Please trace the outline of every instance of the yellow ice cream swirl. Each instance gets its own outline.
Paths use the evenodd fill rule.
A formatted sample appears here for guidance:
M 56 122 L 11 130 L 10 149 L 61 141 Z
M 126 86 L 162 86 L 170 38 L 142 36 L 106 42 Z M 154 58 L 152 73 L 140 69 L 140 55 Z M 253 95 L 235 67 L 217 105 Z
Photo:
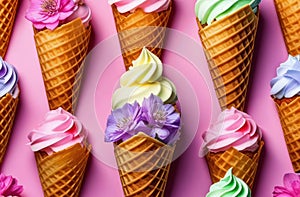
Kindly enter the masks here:
M 144 98 L 150 97 L 151 93 L 161 98 L 164 103 L 173 104 L 176 102 L 177 98 L 175 86 L 170 80 L 162 76 L 163 70 L 163 66 L 161 60 L 147 49 L 144 47 L 140 55 L 137 59 L 133 61 L 131 66 L 128 71 L 123 74 L 120 79 L 120 86 L 114 93 L 112 99 L 112 108 L 115 109 L 122 107 L 125 103 L 133 103 L 136 101 L 141 104 Z

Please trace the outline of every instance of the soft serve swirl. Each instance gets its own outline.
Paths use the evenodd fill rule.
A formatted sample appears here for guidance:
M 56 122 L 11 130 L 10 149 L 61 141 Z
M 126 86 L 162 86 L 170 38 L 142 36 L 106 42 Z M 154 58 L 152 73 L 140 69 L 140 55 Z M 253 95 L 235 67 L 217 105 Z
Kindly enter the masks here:
M 17 73 L 14 67 L 5 61 L 0 57 L 0 97 L 2 97 L 6 95 L 8 93 L 12 95 L 15 99 L 18 95 L 18 86 L 17 88 L 18 77 Z
M 271 95 L 272 95 L 278 99 L 286 98 L 290 98 L 296 95 L 300 95 L 300 62 L 298 58 L 293 56 L 289 55 L 287 60 L 285 62 L 281 63 L 279 67 L 277 69 L 277 76 L 271 80 L 270 84 L 271 86 Z
M 235 196 L 242 197 L 251 197 L 251 191 L 247 184 L 244 181 L 237 177 L 232 174 L 232 168 L 230 168 L 226 173 L 224 177 L 218 182 L 217 182 L 210 186 L 209 192 L 207 193 L 206 197 L 228 197 L 226 196 L 235 197 Z
M 196 16 L 202 24 L 206 24 L 210 25 L 214 20 L 219 20 L 231 14 L 246 5 L 249 4 L 255 13 L 257 11 L 257 7 L 261 0 L 197 0 L 196 4 L 195 5 L 195 12 Z
M 108 0 L 108 2 L 110 5 L 114 4 L 117 8 L 120 13 L 133 12 L 137 9 L 142 9 L 145 13 L 158 12 L 162 11 L 167 10 L 171 1 L 172 0 Z
M 168 79 L 162 76 L 163 71 L 163 67 L 162 63 L 159 58 L 144 47 L 140 55 L 136 60 L 132 62 L 133 66 L 129 68 L 129 70 L 122 75 L 120 81 L 120 86 L 114 93 L 112 99 L 112 108 L 114 109 L 122 107 L 125 103 L 132 103 L 136 101 L 141 104 L 144 98 L 150 97 L 151 93 L 161 98 L 164 103 L 173 104 L 175 103 L 177 99 L 175 85 Z
M 225 151 L 231 147 L 233 147 L 240 151 L 249 151 L 253 152 L 257 150 L 262 136 L 261 130 L 258 127 L 252 118 L 247 114 L 236 109 L 233 106 L 231 109 L 227 109 L 222 112 L 218 117 L 217 121 L 204 133 L 204 141 L 201 148 L 200 152 L 200 156 L 204 156 L 208 152 L 218 152 Z
M 77 143 L 83 144 L 85 137 L 86 137 L 84 131 L 83 127 L 80 121 L 74 116 L 61 108 L 57 108 L 59 109 L 49 111 L 46 115 L 44 121 L 36 128 L 31 131 L 28 136 L 30 143 L 32 151 L 36 152 L 41 150 L 47 152 L 49 155 L 69 147 Z

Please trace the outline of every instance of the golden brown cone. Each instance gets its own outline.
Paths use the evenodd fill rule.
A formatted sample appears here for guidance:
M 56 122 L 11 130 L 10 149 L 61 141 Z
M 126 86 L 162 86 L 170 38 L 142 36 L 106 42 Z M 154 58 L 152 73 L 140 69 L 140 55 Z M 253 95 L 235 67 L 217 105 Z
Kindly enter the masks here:
M 171 2 L 167 10 L 159 12 L 146 13 L 139 9 L 138 9 L 132 13 L 127 12 L 123 14 L 119 13 L 115 5 L 112 5 L 112 9 L 115 21 L 116 28 L 118 33 L 119 41 L 121 48 L 123 59 L 125 65 L 125 69 L 128 70 L 131 65 L 133 60 L 137 59 L 140 54 L 142 49 L 144 46 L 161 59 L 166 30 L 165 26 L 166 27 L 168 23 L 172 9 L 172 4 Z
M 59 27 L 52 31 L 47 29 L 39 32 L 35 29 L 35 33 L 34 37 L 40 64 L 49 106 L 50 110 L 54 110 L 60 107 L 74 114 L 76 108 L 84 64 L 84 60 L 87 54 L 91 31 L 91 26 L 85 27 L 79 18 Z
M 9 140 L 12 130 L 16 113 L 19 100 L 19 97 L 15 98 L 13 98 L 11 94 L 6 94 L 5 96 L 0 99 L 0 123 L 1 121 L 0 128 L 0 165 L 2 164 L 8 144 Z
M 10 39 L 12 32 L 14 21 L 15 21 L 16 13 L 18 5 L 18 0 L 0 0 L 0 56 L 4 58 L 6 54 Z
M 197 22 L 199 27 L 199 34 L 206 57 L 218 100 L 222 111 L 233 106 L 243 112 L 247 95 L 247 90 L 248 86 L 256 34 L 258 23 L 258 13 L 256 16 L 249 5 L 247 5 L 233 13 L 218 21 L 214 21 L 211 25 L 207 26 L 201 25 L 200 21 L 197 18 Z
M 171 163 L 175 147 L 175 145 L 173 146 L 167 145 L 140 132 L 136 135 L 125 141 L 120 144 L 116 145 L 114 150 L 116 159 L 118 165 L 120 178 L 124 193 L 125 197 L 149 196 L 153 197 L 164 196 L 166 186 Z
M 248 185 L 250 189 L 253 189 L 256 174 L 260 159 L 261 153 L 263 149 L 264 143 L 262 140 L 258 149 L 255 153 L 248 152 L 246 153 L 240 152 L 234 148 L 231 148 L 224 152 L 217 153 L 213 153 L 209 152 L 206 156 L 206 160 L 209 168 L 211 179 L 213 183 L 217 182 L 224 177 L 227 171 L 233 166 L 233 174 L 241 179 Z
M 300 1 L 296 0 L 274 0 L 274 2 L 277 14 L 280 24 L 284 39 L 287 50 L 290 55 L 295 56 L 300 54 Z
M 292 165 L 295 172 L 300 172 L 300 137 L 299 133 L 300 127 L 300 96 L 296 96 L 292 98 L 294 99 L 289 99 L 290 101 L 274 99 L 274 101 L 276 105 L 280 120 L 285 140 L 289 154 Z
M 39 175 L 44 194 L 45 197 L 60 197 L 64 196 L 73 197 L 77 197 L 79 196 L 83 178 L 84 178 L 85 171 L 89 156 L 90 152 L 90 147 L 83 146 L 78 143 L 64 150 L 58 152 L 48 156 L 46 152 L 42 151 L 35 152 L 35 156 Z

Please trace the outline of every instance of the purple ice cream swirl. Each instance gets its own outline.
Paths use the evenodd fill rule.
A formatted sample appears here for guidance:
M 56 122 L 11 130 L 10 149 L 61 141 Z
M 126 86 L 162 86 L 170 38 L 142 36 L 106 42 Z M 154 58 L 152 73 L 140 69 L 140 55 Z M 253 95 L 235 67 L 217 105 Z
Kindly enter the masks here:
M 281 63 L 279 67 L 277 69 L 277 76 L 271 80 L 270 84 L 271 86 L 271 95 L 278 99 L 286 98 L 290 98 L 297 95 L 300 95 L 300 64 L 299 57 L 294 57 L 290 55 L 289 55 L 287 60 L 285 62 Z
M 1 56 L 0 59 L 0 98 L 4 96 L 8 93 L 12 95 L 15 99 L 18 95 L 18 86 L 17 88 L 18 77 L 17 73 L 14 67 L 10 64 L 3 60 Z

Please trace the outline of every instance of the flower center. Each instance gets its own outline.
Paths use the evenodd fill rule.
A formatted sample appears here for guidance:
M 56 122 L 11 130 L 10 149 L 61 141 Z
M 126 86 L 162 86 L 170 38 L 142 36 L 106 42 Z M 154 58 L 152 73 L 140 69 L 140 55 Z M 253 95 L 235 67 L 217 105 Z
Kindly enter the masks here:
M 129 122 L 131 121 L 131 117 L 125 117 L 123 118 L 119 121 L 118 122 L 116 126 L 120 129 L 122 129 L 122 130 L 126 128 L 127 127 Z
M 166 115 L 165 111 L 159 110 L 154 113 L 154 117 L 156 121 L 162 124 L 164 124 L 166 120 Z
M 57 2 L 54 0 L 44 0 L 42 3 L 41 7 L 43 10 L 43 11 L 47 12 L 52 13 L 57 11 Z

